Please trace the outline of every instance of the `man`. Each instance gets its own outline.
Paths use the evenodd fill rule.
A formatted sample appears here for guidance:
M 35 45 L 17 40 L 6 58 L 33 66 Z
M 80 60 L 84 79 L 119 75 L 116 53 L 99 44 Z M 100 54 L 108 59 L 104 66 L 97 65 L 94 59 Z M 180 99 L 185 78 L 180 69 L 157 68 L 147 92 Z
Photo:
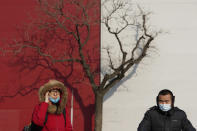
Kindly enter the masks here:
M 151 108 L 146 112 L 144 117 L 140 124 L 139 123 L 138 131 L 196 131 L 196 129 L 195 129 L 187 118 L 187 117 L 184 111 L 174 106 L 175 97 L 174 97 L 172 92 L 170 90 L 164 89 L 165 90 L 161 90 L 158 95 L 156 101 L 157 99 L 157 106 L 155 106 Z

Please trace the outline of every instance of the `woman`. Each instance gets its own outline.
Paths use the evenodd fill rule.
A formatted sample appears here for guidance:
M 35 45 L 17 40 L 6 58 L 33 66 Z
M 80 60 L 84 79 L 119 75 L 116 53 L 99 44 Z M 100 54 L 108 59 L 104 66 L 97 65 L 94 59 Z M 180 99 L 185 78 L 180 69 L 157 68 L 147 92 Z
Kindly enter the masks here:
M 50 80 L 49 82 L 42 86 L 39 90 L 39 94 L 40 104 L 36 105 L 33 112 L 32 119 L 32 127 L 40 127 L 41 131 L 57 131 L 55 130 L 62 131 L 72 131 L 72 127 L 71 125 L 70 118 L 67 112 L 67 109 L 65 109 L 67 97 L 67 92 L 66 88 L 63 83 L 60 82 L 56 80 Z

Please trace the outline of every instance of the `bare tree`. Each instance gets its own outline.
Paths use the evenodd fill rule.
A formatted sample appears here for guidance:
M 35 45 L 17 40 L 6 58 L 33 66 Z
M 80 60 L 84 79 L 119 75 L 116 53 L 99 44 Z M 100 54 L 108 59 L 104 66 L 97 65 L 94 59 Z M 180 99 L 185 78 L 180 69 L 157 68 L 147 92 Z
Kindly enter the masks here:
M 99 47 L 92 46 L 92 49 L 87 47 L 94 44 L 89 42 L 90 40 L 92 28 L 97 27 L 100 25 L 99 4 L 98 0 L 39 0 L 39 8 L 41 12 L 38 17 L 38 19 L 22 29 L 19 30 L 20 38 L 16 40 L 12 43 L 10 48 L 14 51 L 15 56 L 13 62 L 21 66 L 21 71 L 26 71 L 31 72 L 39 68 L 42 71 L 47 70 L 52 72 L 56 79 L 61 79 L 67 86 L 69 78 L 72 74 L 75 64 L 79 65 L 83 70 L 81 79 L 76 80 L 75 83 L 79 83 L 84 81 L 87 77 L 88 83 L 91 87 L 95 95 L 95 120 L 94 131 L 102 131 L 102 122 L 103 100 L 105 94 L 126 76 L 130 69 L 141 62 L 146 56 L 152 42 L 157 34 L 151 31 L 147 26 L 147 20 L 148 14 L 144 12 L 138 7 L 134 8 L 128 3 L 117 0 L 106 0 L 101 3 L 103 15 L 101 21 L 107 31 L 114 39 L 111 44 L 115 47 L 118 52 L 120 52 L 118 62 L 114 60 L 115 58 L 111 54 L 111 47 L 105 47 L 107 62 L 107 68 L 102 75 L 102 79 L 98 83 L 98 79 L 100 76 L 100 64 L 94 65 L 95 61 L 98 63 L 99 59 L 94 59 L 90 56 L 95 55 L 95 51 L 99 51 Z M 127 31 L 131 31 L 130 38 L 127 42 L 123 37 Z M 43 76 L 37 76 L 38 81 L 43 79 Z M 26 89 L 22 89 L 17 93 L 21 94 Z M 24 93 L 28 93 L 33 89 L 31 88 Z M 83 104 L 79 105 L 85 108 Z M 136 28 L 137 30 L 138 35 L 136 35 Z M 135 40 L 131 38 L 135 36 Z M 44 77 L 46 80 L 47 76 Z
M 105 37 L 111 37 L 106 39 L 102 46 L 105 54 L 103 58 L 103 68 L 101 68 L 102 72 L 102 80 L 96 92 L 96 94 L 98 101 L 96 101 L 96 110 L 96 115 L 101 116 L 97 120 L 96 129 L 100 131 L 102 128 L 100 123 L 102 123 L 102 104 L 103 96 L 112 88 L 130 73 L 130 70 L 134 69 L 136 64 L 137 65 L 147 56 L 149 48 L 150 48 L 153 41 L 158 33 L 153 31 L 147 26 L 149 13 L 145 12 L 137 5 L 131 4 L 131 3 L 119 0 L 104 0 L 102 4 L 102 23 L 105 28 L 107 33 L 103 37 L 107 34 L 111 34 Z

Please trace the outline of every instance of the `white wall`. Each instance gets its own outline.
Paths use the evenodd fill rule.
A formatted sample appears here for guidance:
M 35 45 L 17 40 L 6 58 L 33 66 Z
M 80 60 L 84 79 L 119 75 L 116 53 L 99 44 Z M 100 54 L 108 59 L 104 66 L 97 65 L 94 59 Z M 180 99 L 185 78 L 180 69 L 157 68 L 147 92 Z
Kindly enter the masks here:
M 156 96 L 161 89 L 167 88 L 172 90 L 176 98 L 175 105 L 184 110 L 187 114 L 189 119 L 197 129 L 197 106 L 196 102 L 197 86 L 197 25 L 197 0 L 141 0 L 136 2 L 148 10 L 153 12 L 150 19 L 152 25 L 169 33 L 164 33 L 158 36 L 154 43 L 158 49 L 156 53 L 151 54 L 151 57 L 147 58 L 137 69 L 137 74 L 126 80 L 117 88 L 115 93 L 111 93 L 107 94 L 104 104 L 103 125 L 103 131 L 133 131 L 137 130 L 138 124 L 142 119 L 145 111 L 150 107 L 154 105 Z M 103 39 L 108 39 L 102 35 Z

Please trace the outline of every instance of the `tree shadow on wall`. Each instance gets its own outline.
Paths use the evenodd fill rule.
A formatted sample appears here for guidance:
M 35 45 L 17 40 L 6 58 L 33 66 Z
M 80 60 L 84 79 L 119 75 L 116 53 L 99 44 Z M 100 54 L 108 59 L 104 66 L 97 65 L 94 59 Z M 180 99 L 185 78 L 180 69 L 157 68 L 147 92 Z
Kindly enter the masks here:
M 105 101 L 109 98 L 114 95 L 115 92 L 117 92 L 119 87 L 125 82 L 131 79 L 136 73 L 136 71 L 139 65 L 137 63 L 133 68 L 131 72 L 126 76 L 123 78 L 125 79 L 123 79 L 117 84 L 112 88 L 111 89 L 104 97 L 104 101 Z

